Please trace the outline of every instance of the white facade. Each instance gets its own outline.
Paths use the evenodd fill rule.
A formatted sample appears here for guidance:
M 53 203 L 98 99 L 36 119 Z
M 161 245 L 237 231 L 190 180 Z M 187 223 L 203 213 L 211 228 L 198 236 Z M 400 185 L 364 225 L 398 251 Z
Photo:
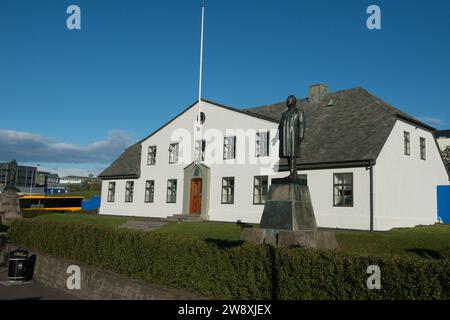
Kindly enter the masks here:
M 406 227 L 437 222 L 436 197 L 436 186 L 448 184 L 448 176 L 441 159 L 434 139 L 431 133 L 402 121 L 398 120 L 373 167 L 373 210 L 371 210 L 371 188 L 370 169 L 366 167 L 308 170 L 299 173 L 306 174 L 317 221 L 319 227 L 370 230 L 372 212 L 374 230 L 385 230 L 395 227 Z M 206 141 L 205 160 L 199 170 L 208 171 L 208 179 L 203 182 L 204 191 L 201 217 L 208 220 L 218 221 L 259 223 L 265 206 L 253 203 L 254 176 L 269 176 L 269 184 L 272 178 L 287 176 L 286 172 L 278 173 L 278 154 L 277 123 L 245 114 L 206 102 L 202 102 L 202 111 L 207 116 L 203 128 L 203 137 Z M 198 134 L 194 126 L 199 107 L 195 105 L 142 142 L 140 175 L 138 179 L 103 180 L 100 214 L 164 218 L 177 214 L 185 214 L 191 200 L 189 186 L 190 177 L 186 178 L 187 169 L 194 160 L 194 142 Z M 334 206 L 334 174 L 351 173 L 353 178 L 352 205 L 344 207 Z M 268 157 L 259 158 L 255 156 L 256 132 L 270 131 L 270 152 Z M 234 202 L 230 204 L 221 204 L 222 181 L 223 177 L 234 177 Z M 236 160 L 223 160 L 223 137 L 236 135 Z M 176 203 L 170 203 L 166 201 L 168 179 L 177 179 Z M 180 158 L 178 164 L 169 164 L 169 145 L 176 142 L 180 143 Z M 147 179 L 155 182 L 153 203 L 145 203 L 145 186 Z M 411 135 L 411 156 L 404 155 L 403 133 L 406 129 Z M 133 202 L 125 202 L 126 181 L 134 181 Z M 148 148 L 156 145 L 156 164 L 147 165 Z M 426 160 L 420 160 L 419 147 L 420 136 L 426 138 Z M 108 202 L 108 188 L 111 182 L 115 183 L 114 202 Z
M 449 179 L 438 148 L 432 133 L 398 119 L 380 155 L 374 168 L 375 226 L 377 230 L 384 230 L 396 227 L 408 227 L 433 224 L 437 222 L 437 185 L 449 185 Z M 404 155 L 404 131 L 410 132 L 410 155 Z M 426 159 L 422 160 L 420 154 L 420 137 L 426 140 Z
M 59 183 L 62 184 L 80 184 L 87 178 L 77 177 L 62 177 L 59 179 Z

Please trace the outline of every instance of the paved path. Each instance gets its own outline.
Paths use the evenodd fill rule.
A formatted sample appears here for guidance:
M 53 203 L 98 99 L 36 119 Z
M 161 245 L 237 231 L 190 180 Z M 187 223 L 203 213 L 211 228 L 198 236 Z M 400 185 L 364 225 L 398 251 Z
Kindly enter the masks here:
M 160 220 L 140 219 L 132 219 L 121 225 L 119 228 L 123 228 L 139 230 L 144 231 L 153 231 L 158 229 L 167 224 L 168 222 L 164 220 Z
M 47 287 L 34 281 L 28 284 L 24 284 L 16 285 L 5 284 L 7 280 L 7 268 L 3 267 L 0 267 L 0 300 L 79 300 L 79 298 L 59 290 Z

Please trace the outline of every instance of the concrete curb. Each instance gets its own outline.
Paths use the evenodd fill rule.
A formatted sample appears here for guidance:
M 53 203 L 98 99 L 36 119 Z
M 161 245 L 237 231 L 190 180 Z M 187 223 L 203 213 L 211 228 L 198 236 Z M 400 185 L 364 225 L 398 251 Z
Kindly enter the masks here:
M 65 259 L 51 257 L 32 250 L 28 250 L 30 255 L 36 255 L 36 261 L 33 280 L 41 283 L 47 286 L 67 292 L 82 299 L 105 300 L 204 300 L 205 298 L 196 295 L 186 290 L 173 289 L 147 283 L 141 280 L 133 279 L 111 272 L 102 270 L 82 263 Z M 67 281 L 74 273 L 67 273 L 67 268 L 73 265 L 79 267 L 81 272 L 81 289 L 69 290 L 67 287 Z M 9 244 L 8 243 L 0 252 L 0 257 L 19 247 Z

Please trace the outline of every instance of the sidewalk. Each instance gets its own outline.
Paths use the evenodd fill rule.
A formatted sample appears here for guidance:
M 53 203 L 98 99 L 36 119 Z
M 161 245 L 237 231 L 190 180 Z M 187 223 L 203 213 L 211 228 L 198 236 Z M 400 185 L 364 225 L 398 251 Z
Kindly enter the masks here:
M 0 267 L 0 300 L 79 300 L 79 298 L 59 290 L 47 287 L 39 283 L 33 281 L 28 284 L 16 284 L 12 285 L 6 284 L 5 286 L 5 281 L 7 281 L 7 267 Z

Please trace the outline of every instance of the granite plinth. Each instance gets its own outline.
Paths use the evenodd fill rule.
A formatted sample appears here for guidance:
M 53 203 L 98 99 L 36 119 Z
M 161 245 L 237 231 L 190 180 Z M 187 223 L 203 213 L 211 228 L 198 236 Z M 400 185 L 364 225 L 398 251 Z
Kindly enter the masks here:
M 248 228 L 244 229 L 241 235 L 241 240 L 252 242 L 256 244 L 266 244 L 282 246 L 299 246 L 307 248 L 326 249 L 338 249 L 338 245 L 334 233 L 317 230 L 317 225 L 311 200 L 309 189 L 305 180 L 299 179 L 293 179 L 289 178 L 273 179 L 269 190 L 260 224 L 260 229 L 256 228 Z
M 338 244 L 334 233 L 332 232 L 318 230 L 314 231 L 289 231 L 269 229 L 249 228 L 245 228 L 241 234 L 241 240 L 251 242 L 255 244 L 267 244 L 277 246 L 284 246 L 286 247 L 293 246 L 323 250 L 334 250 L 338 249 Z
M 0 195 L 0 217 L 2 221 L 10 221 L 22 218 L 20 211 L 19 197 L 17 191 L 17 189 L 13 188 L 5 188 Z
M 265 205 L 260 224 L 261 228 L 292 231 L 313 231 L 317 229 L 317 226 L 312 205 L 308 186 L 300 181 L 294 181 L 283 179 L 273 179 Z

